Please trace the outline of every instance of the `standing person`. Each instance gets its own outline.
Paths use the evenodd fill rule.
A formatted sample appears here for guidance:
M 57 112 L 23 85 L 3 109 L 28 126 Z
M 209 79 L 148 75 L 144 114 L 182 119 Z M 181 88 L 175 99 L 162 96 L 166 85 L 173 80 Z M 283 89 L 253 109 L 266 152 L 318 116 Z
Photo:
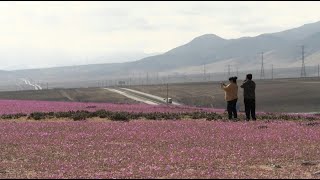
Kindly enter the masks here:
M 237 119 L 237 111 L 236 106 L 238 98 L 238 92 L 237 77 L 230 77 L 229 80 L 230 84 L 226 85 L 223 83 L 221 83 L 221 87 L 225 92 L 225 99 L 227 102 L 227 108 L 229 120 L 232 120 L 232 114 L 234 118 Z
M 255 91 L 256 85 L 254 81 L 252 81 L 252 74 L 247 74 L 246 77 L 246 79 L 240 87 L 244 89 L 244 100 L 246 116 L 246 120 L 248 121 L 250 120 L 250 116 L 251 114 L 251 118 L 255 121 L 256 120 L 256 116 L 255 109 L 256 108 L 255 101 Z

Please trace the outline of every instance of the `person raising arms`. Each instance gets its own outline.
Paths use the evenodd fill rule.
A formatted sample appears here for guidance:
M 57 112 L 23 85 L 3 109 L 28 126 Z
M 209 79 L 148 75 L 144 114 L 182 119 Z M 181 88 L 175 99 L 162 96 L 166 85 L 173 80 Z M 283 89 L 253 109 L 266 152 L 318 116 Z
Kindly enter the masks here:
M 238 92 L 237 77 L 230 77 L 229 80 L 230 83 L 227 85 L 223 83 L 221 83 L 221 87 L 225 92 L 225 99 L 227 102 L 227 108 L 229 120 L 232 120 L 233 118 L 237 119 L 237 111 L 236 106 L 238 98 Z
M 246 120 L 248 121 L 250 120 L 250 116 L 251 114 L 251 118 L 255 121 L 256 120 L 256 116 L 255 107 L 256 109 L 255 100 L 255 91 L 256 85 L 254 81 L 252 81 L 252 74 L 247 74 L 246 77 L 246 79 L 240 87 L 244 89 L 244 100 L 246 116 Z

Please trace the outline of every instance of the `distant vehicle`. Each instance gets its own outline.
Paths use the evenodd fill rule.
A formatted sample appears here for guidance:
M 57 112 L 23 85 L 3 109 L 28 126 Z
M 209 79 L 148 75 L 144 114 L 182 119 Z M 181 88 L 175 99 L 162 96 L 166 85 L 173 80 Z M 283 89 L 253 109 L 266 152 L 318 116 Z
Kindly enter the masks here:
M 172 98 L 168 98 L 168 101 L 165 97 L 164 99 L 165 101 L 171 104 L 172 104 L 173 100 L 172 102 Z

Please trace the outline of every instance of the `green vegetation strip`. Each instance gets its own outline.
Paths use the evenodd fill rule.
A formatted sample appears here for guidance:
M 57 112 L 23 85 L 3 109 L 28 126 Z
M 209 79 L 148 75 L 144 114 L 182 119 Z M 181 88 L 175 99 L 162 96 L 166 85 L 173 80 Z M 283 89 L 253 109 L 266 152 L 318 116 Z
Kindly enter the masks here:
M 132 112 L 116 112 L 103 110 L 99 110 L 92 112 L 83 110 L 81 111 L 53 112 L 34 112 L 30 114 L 25 114 L 21 113 L 15 114 L 4 114 L 0 116 L 1 119 L 15 119 L 24 118 L 36 120 L 41 120 L 57 118 L 64 118 L 71 119 L 75 121 L 79 121 L 88 119 L 93 118 L 101 118 L 110 120 L 115 121 L 126 121 L 142 119 L 153 120 L 170 120 L 193 119 L 206 119 L 207 121 L 220 120 L 227 120 L 227 113 L 205 112 L 183 112 L 179 113 L 157 112 L 148 113 L 138 112 L 140 113 Z M 258 120 L 319 120 L 320 118 L 316 116 L 296 115 L 285 114 L 273 113 L 264 113 L 262 114 L 258 114 Z M 237 116 L 240 118 L 234 121 L 244 120 L 246 116 L 242 113 Z

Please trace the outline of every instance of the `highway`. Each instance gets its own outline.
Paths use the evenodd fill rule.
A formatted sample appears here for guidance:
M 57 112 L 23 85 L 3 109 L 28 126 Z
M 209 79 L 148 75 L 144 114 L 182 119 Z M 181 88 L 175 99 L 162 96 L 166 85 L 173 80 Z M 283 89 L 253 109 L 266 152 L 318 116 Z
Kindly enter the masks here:
M 24 81 L 25 84 L 31 86 L 36 90 L 42 90 L 42 87 L 41 86 L 36 84 L 32 84 L 29 80 L 23 78 L 20 80 Z
M 150 94 L 135 90 L 126 88 L 121 88 L 121 89 L 132 92 L 138 94 L 148 97 L 152 99 L 158 100 L 159 101 L 163 103 L 166 103 L 166 98 L 161 97 Z M 173 101 L 172 104 L 175 105 L 181 105 L 180 103 Z
M 125 91 L 112 88 L 103 88 L 112 92 L 114 92 L 120 94 L 134 100 L 145 103 L 145 104 L 154 105 L 159 105 L 162 104 L 155 101 L 139 96 L 135 94 L 131 93 Z
M 161 105 L 161 104 L 165 105 L 166 103 L 166 99 L 162 97 L 157 96 L 139 91 L 127 88 L 103 88 L 105 89 L 122 95 L 134 100 L 148 104 L 153 105 Z M 172 104 L 177 106 L 181 105 L 180 103 L 173 101 Z

